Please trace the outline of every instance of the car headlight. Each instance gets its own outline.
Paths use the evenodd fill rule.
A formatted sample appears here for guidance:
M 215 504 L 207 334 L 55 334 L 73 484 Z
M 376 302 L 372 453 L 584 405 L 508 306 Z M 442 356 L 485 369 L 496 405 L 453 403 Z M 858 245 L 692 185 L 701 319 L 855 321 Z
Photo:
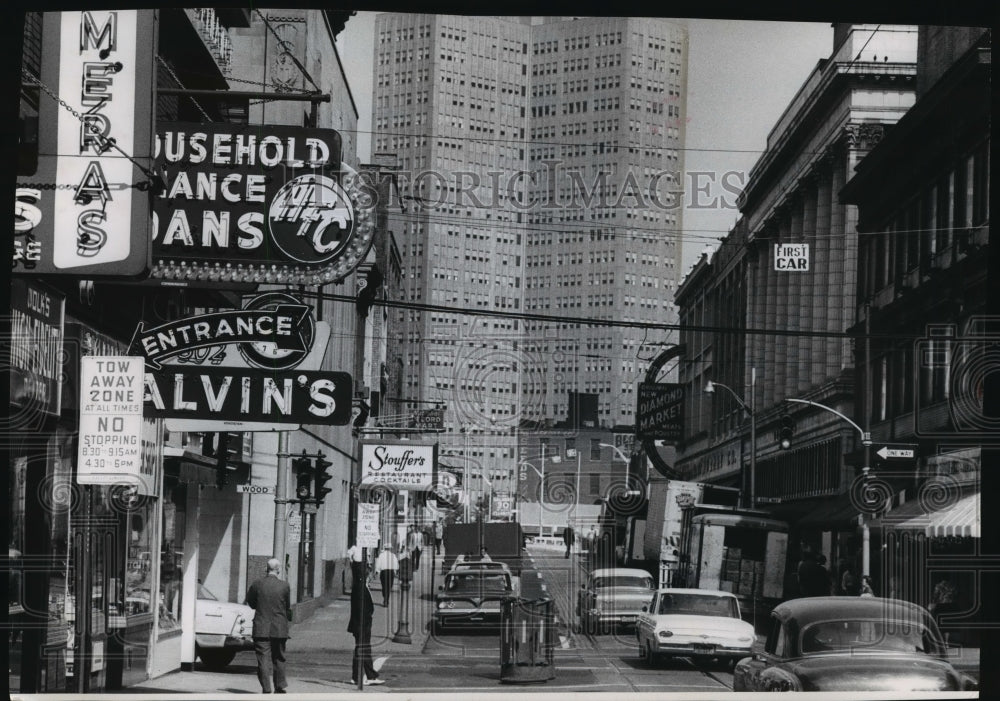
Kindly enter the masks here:
M 752 643 L 754 639 L 753 637 L 745 636 L 746 637 L 741 637 L 737 639 L 740 642 L 750 642 Z
M 657 636 L 661 638 L 667 638 L 672 637 L 673 633 L 669 630 L 661 630 L 657 631 Z
M 772 679 L 766 686 L 766 691 L 791 692 L 795 692 L 802 691 L 801 686 L 796 679 L 786 676 L 782 676 L 777 678 Z

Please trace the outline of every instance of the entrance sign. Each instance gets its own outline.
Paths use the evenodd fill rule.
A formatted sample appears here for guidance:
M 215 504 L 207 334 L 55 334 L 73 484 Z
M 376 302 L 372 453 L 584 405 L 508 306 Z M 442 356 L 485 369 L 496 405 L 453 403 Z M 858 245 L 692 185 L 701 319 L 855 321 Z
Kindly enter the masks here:
M 380 517 L 381 505 L 376 503 L 359 503 L 357 517 L 357 545 L 363 548 L 372 548 L 377 547 L 380 539 Z
M 155 137 L 156 170 L 164 175 L 166 188 L 155 197 L 152 239 L 154 265 L 151 277 L 170 280 L 308 284 L 320 284 L 342 280 L 363 260 L 373 242 L 375 193 L 354 170 L 342 163 L 341 135 L 335 130 L 266 125 L 167 123 Z
M 643 440 L 647 439 L 671 441 L 677 441 L 682 438 L 684 425 L 683 403 L 684 397 L 683 385 L 672 383 L 659 383 L 641 382 L 637 396 L 636 435 Z
M 58 96 L 58 101 L 43 92 L 39 99 L 39 123 L 53 127 L 40 130 L 38 168 L 16 192 L 14 273 L 139 277 L 150 269 L 150 219 L 149 176 L 141 169 L 152 170 L 153 98 L 155 42 L 154 10 L 81 11 L 43 13 L 41 81 Z
M 784 244 L 776 243 L 774 246 L 774 270 L 779 271 L 809 271 L 809 244 L 802 243 L 794 244 Z
M 132 342 L 132 351 L 141 350 L 151 368 L 158 370 L 162 367 L 158 361 L 165 357 L 222 344 L 235 343 L 246 344 L 246 352 L 258 360 L 257 364 L 260 368 L 273 359 L 274 353 L 265 354 L 259 350 L 260 344 L 267 343 L 278 351 L 295 351 L 294 355 L 284 352 L 283 357 L 303 357 L 307 350 L 306 329 L 302 328 L 310 309 L 307 305 L 278 304 L 274 309 L 252 309 L 234 310 L 205 314 L 168 323 L 146 331 L 141 321 Z M 287 361 L 281 364 L 291 367 L 297 364 Z
M 142 442 L 144 425 L 142 400 L 143 358 L 123 356 L 84 356 L 81 361 L 81 384 L 77 481 L 81 484 L 129 484 L 139 486 L 143 481 L 143 467 Z
M 160 418 L 205 419 L 224 421 L 265 422 L 269 425 L 282 424 L 346 425 L 351 418 L 352 377 L 344 372 L 294 370 L 278 372 L 227 368 L 168 366 L 163 371 L 146 374 L 144 403 L 146 415 Z M 277 431 L 286 427 L 271 426 Z
M 429 490 L 436 486 L 437 444 L 423 444 L 407 441 L 395 442 L 381 440 L 362 442 L 361 477 L 361 485 L 381 485 L 410 490 Z

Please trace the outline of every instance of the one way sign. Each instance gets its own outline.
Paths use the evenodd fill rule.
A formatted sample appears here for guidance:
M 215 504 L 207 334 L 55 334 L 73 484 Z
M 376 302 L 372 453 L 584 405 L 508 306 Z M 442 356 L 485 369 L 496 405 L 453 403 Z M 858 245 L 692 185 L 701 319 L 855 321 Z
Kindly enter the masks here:
M 889 459 L 913 459 L 915 456 L 915 449 L 911 447 L 907 448 L 901 447 L 896 447 L 882 446 L 875 454 L 884 460 Z

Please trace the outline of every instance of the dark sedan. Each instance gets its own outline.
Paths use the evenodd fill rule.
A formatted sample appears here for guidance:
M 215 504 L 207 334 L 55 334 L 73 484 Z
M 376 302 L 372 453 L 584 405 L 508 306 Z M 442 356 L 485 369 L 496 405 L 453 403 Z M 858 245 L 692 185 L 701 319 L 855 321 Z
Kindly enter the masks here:
M 436 596 L 435 609 L 432 621 L 432 632 L 436 634 L 449 630 L 477 631 L 484 629 L 499 629 L 501 615 L 501 602 L 504 598 L 516 595 L 511 575 L 504 570 L 485 568 L 460 568 L 447 575 Z
M 976 689 L 974 680 L 958 673 L 946 659 L 946 646 L 934 622 L 926 610 L 916 604 L 894 599 L 855 597 L 811 597 L 789 601 L 779 605 L 773 611 L 764 651 L 739 661 L 734 671 L 734 691 L 806 691 L 873 692 L 957 691 Z

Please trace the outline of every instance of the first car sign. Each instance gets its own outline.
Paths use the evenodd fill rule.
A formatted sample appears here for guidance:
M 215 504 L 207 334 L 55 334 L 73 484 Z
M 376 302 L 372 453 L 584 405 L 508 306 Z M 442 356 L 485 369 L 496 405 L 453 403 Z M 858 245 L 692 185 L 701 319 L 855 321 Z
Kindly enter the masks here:
M 777 271 L 809 271 L 809 244 L 802 243 L 790 244 L 775 243 L 774 248 L 774 269 Z

